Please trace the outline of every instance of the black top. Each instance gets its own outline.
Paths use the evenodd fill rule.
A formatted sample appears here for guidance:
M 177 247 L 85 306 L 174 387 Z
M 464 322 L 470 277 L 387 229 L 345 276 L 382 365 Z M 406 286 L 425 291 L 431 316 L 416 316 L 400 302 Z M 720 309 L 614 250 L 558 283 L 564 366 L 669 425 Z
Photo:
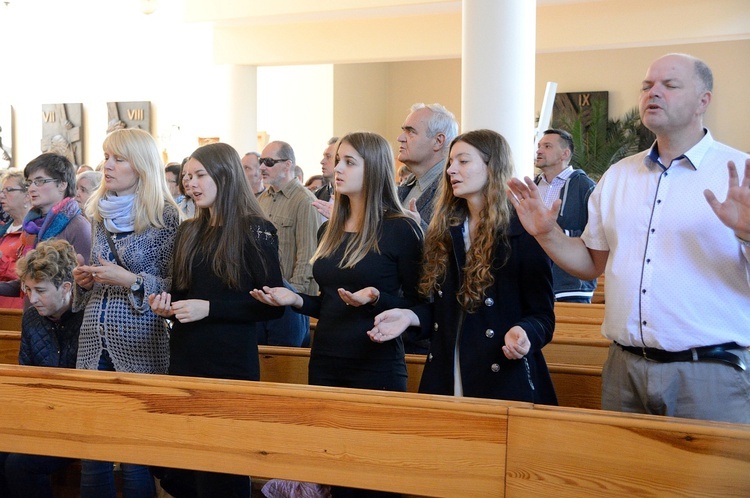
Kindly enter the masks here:
M 170 334 L 170 374 L 190 376 L 250 380 L 259 380 L 260 375 L 255 322 L 278 318 L 283 312 L 284 308 L 269 306 L 259 302 L 249 295 L 250 290 L 266 285 L 274 287 L 283 285 L 278 255 L 278 239 L 273 224 L 265 220 L 251 219 L 244 226 L 245 233 L 255 238 L 265 255 L 267 276 L 262 281 L 254 275 L 256 271 L 243 275 L 239 291 L 227 287 L 212 270 L 210 259 L 196 256 L 193 263 L 192 274 L 193 282 L 189 290 L 172 292 L 172 301 L 191 299 L 209 300 L 210 304 L 209 316 L 201 320 L 184 324 L 176 321 Z M 257 255 L 252 251 L 249 238 L 245 245 L 245 256 L 257 261 Z M 175 244 L 176 248 L 184 230 L 178 229 Z M 250 268 L 256 267 L 251 263 Z
M 536 240 L 525 231 L 518 218 L 514 215 L 507 230 L 509 247 L 497 243 L 493 265 L 494 284 L 485 290 L 483 304 L 473 313 L 463 313 L 456 296 L 464 280 L 466 259 L 462 225 L 450 227 L 452 243 L 445 277 L 431 304 L 413 308 L 419 317 L 423 334 L 431 336 L 431 344 L 418 392 L 432 394 L 452 395 L 454 391 L 455 347 L 459 344 L 460 367 L 464 396 L 510 400 L 556 405 L 557 401 L 550 375 L 541 349 L 552 340 L 554 326 L 554 313 L 550 261 Z M 506 333 L 516 324 L 524 329 L 531 344 L 529 352 L 523 359 L 508 360 L 502 351 Z M 501 264 L 507 255 L 508 261 Z
M 373 327 L 374 317 L 380 312 L 393 308 L 410 308 L 418 302 L 417 287 L 422 256 L 423 236 L 421 230 L 412 220 L 403 217 L 384 220 L 382 231 L 378 239 L 379 254 L 372 250 L 352 269 L 342 269 L 337 266 L 342 258 L 346 243 L 351 234 L 346 234 L 332 257 L 317 259 L 313 265 L 313 274 L 320 287 L 320 296 L 302 295 L 304 304 L 300 312 L 318 318 L 311 354 L 346 358 L 387 359 L 403 359 L 403 344 L 400 338 L 380 344 L 372 342 L 365 333 Z M 338 287 L 354 292 L 370 286 L 377 288 L 381 296 L 375 305 L 348 306 L 339 298 Z

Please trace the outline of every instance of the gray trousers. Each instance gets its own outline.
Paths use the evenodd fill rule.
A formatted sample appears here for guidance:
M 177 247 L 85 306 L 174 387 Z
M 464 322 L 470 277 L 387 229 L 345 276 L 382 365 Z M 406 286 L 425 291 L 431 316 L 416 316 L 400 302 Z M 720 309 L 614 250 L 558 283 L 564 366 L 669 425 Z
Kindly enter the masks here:
M 750 424 L 750 370 L 741 371 L 729 365 L 711 361 L 658 363 L 622 350 L 619 346 L 612 344 L 602 373 L 602 409 L 616 411 L 738 423 Z M 746 349 L 738 349 L 731 352 L 743 358 L 746 365 L 750 365 L 750 352 Z

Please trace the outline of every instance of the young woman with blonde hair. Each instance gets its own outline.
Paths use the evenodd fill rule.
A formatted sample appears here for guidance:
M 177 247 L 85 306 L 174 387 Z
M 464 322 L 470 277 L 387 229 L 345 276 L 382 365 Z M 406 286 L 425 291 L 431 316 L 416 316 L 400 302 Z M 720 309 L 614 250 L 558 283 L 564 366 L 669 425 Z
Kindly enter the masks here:
M 102 183 L 86 204 L 87 214 L 93 225 L 93 245 L 89 262 L 81 262 L 74 272 L 76 286 L 74 310 L 85 309 L 80 335 L 77 368 L 146 373 L 166 373 L 169 361 L 168 332 L 165 321 L 151 311 L 147 296 L 170 288 L 173 242 L 180 219 L 179 211 L 168 190 L 157 144 L 151 135 L 140 129 L 121 129 L 108 134 L 103 143 L 105 160 Z M 111 463 L 82 461 L 81 497 L 114 496 L 115 489 Z M 154 495 L 153 480 L 146 466 L 122 464 L 124 496 L 148 497 Z
M 550 404 L 558 403 L 541 349 L 551 340 L 554 327 L 552 283 L 550 262 L 536 241 L 522 227 L 507 197 L 505 186 L 513 173 L 513 163 L 509 144 L 501 135 L 491 130 L 476 130 L 459 136 L 451 143 L 447 165 L 442 178 L 434 214 L 426 235 L 424 265 L 419 289 L 432 303 L 410 309 L 389 310 L 375 317 L 374 326 L 368 333 L 374 342 L 383 343 L 397 337 L 409 326 L 421 326 L 423 335 L 431 337 L 430 353 L 421 379 L 420 392 L 436 394 L 504 399 Z

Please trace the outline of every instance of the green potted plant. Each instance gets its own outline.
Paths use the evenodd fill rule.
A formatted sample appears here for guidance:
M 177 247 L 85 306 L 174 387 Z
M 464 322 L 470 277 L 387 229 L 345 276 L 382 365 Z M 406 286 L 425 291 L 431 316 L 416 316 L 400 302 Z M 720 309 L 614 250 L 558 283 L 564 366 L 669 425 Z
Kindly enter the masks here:
M 574 140 L 575 150 L 571 163 L 587 172 L 594 180 L 598 180 L 611 165 L 623 158 L 651 146 L 655 138 L 653 134 L 641 124 L 637 107 L 628 111 L 621 118 L 609 119 L 604 105 L 598 101 L 594 101 L 591 106 L 582 111 L 573 119 L 563 117 L 553 122 L 553 127 L 569 130 Z

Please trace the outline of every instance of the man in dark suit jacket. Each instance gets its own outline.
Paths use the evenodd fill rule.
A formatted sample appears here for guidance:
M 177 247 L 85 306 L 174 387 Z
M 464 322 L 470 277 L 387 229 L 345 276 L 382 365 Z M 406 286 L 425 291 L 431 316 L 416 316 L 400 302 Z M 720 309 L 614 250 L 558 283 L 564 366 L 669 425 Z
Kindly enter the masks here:
M 324 179 L 324 183 L 322 187 L 318 189 L 315 193 L 316 198 L 326 202 L 330 201 L 333 193 L 333 185 L 334 169 L 336 165 L 335 159 L 336 145 L 338 141 L 338 137 L 333 137 L 327 142 L 327 146 L 323 153 L 323 157 L 320 162 L 322 169 L 322 175 Z
M 439 183 L 440 176 L 443 172 L 447 153 L 450 143 L 458 135 L 458 125 L 453 114 L 440 104 L 430 104 L 418 103 L 413 105 L 401 128 L 402 132 L 398 137 L 399 147 L 397 160 L 408 166 L 411 174 L 403 185 L 398 187 L 398 197 L 407 212 L 426 230 L 433 213 L 433 202 Z M 429 347 L 429 340 L 416 340 L 414 331 L 408 330 L 402 335 L 405 352 L 413 354 L 427 354 Z
M 398 160 L 409 167 L 412 173 L 403 186 L 398 187 L 398 196 L 403 205 L 424 228 L 429 224 L 433 211 L 433 201 L 438 184 L 438 180 L 443 171 L 447 152 L 450 142 L 458 135 L 458 125 L 453 114 L 440 104 L 428 104 L 418 103 L 413 105 L 401 128 L 402 132 L 398 138 L 399 145 Z

